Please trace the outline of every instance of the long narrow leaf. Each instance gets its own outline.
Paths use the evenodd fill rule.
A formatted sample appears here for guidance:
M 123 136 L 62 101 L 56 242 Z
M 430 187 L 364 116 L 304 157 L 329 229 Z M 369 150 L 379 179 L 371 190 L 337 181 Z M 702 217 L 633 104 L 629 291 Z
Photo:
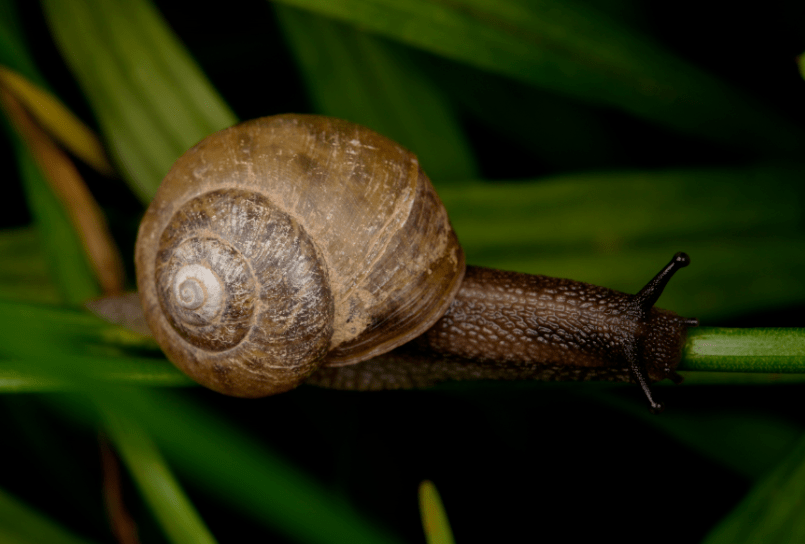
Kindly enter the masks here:
M 690 254 L 692 263 L 674 278 L 658 304 L 687 316 L 702 318 L 706 324 L 727 315 L 805 302 L 805 285 L 800 278 L 805 265 L 805 243 L 799 202 L 803 199 L 802 169 L 738 169 L 678 170 L 567 175 L 532 183 L 465 184 L 462 188 L 445 187 L 439 191 L 467 256 L 468 263 L 585 281 L 627 292 L 637 292 L 678 250 Z
M 75 535 L 46 516 L 36 511 L 18 499 L 1 489 L 0 490 L 0 541 L 5 542 L 63 544 L 90 544 L 92 542 Z M 6 535 L 10 540 L 5 540 Z
M 80 369 L 79 375 L 88 379 L 117 384 L 153 387 L 184 387 L 196 384 L 166 361 L 132 357 L 74 356 L 62 356 L 60 362 L 63 366 L 72 365 Z M 68 373 L 67 379 L 41 372 L 41 369 L 32 369 L 30 364 L 20 360 L 0 358 L 0 393 L 15 393 L 76 391 L 75 373 Z
M 758 106 L 704 72 L 684 62 L 648 39 L 610 20 L 605 16 L 577 2 L 544 0 L 526 3 L 515 0 L 488 2 L 481 0 L 436 1 L 420 0 L 277 0 L 284 3 L 313 11 L 452 59 L 589 101 L 612 105 L 670 127 L 720 141 L 791 152 L 800 147 L 805 136 L 798 128 Z
M 479 177 L 474 156 L 455 114 L 445 96 L 414 64 L 404 48 L 326 18 L 285 6 L 276 6 L 276 12 L 299 62 L 310 94 L 319 112 L 363 124 L 400 143 L 415 153 L 429 176 L 436 181 L 473 179 Z
M 43 0 L 43 8 L 58 45 L 88 97 L 104 133 L 119 163 L 135 191 L 145 203 L 150 201 L 161 179 L 178 156 L 208 134 L 235 123 L 236 119 L 169 29 L 161 16 L 147 0 L 127 2 L 107 2 L 100 0 L 78 0 L 71 2 Z
M 101 410 L 111 437 L 153 513 L 172 543 L 177 544 L 211 544 L 216 542 L 189 499 L 172 473 L 170 468 L 149 436 L 135 421 L 122 417 L 109 407 Z
M 707 544 L 737 544 L 763 542 L 768 543 L 801 542 L 805 536 L 805 518 L 802 514 L 802 506 L 805 501 L 805 439 L 801 439 L 787 458 L 771 473 L 754 487 L 741 502 L 708 536 L 703 542 Z
M 144 354 L 158 355 L 152 339 L 104 322 L 86 312 L 68 309 L 0 301 L 0 323 L 7 327 L 0 334 L 0 392 L 69 391 L 76 389 L 76 383 L 87 381 L 95 383 L 112 382 L 152 386 L 186 386 L 193 382 L 161 358 L 148 358 Z
M 38 231 L 51 273 L 59 290 L 61 298 L 71 303 L 78 303 L 99 294 L 99 287 L 95 279 L 81 240 L 77 234 L 63 205 L 47 182 L 43 170 L 43 164 L 37 164 L 34 156 L 22 138 L 28 115 L 11 92 L 0 85 L 0 104 L 2 108 L 0 115 L 0 124 L 9 137 L 15 152 L 29 207 Z M 47 89 L 44 80 L 31 60 L 21 36 L 15 29 L 6 29 L 7 26 L 21 26 L 19 19 L 5 19 L 0 22 L 0 53 L 4 57 L 13 52 L 21 53 L 19 60 L 8 64 L 31 82 L 42 89 Z M 3 9 L 9 17 L 17 17 L 13 6 L 4 6 Z
M 0 389 L 8 392 L 71 389 L 70 380 L 85 379 L 114 383 L 160 386 L 184 386 L 193 383 L 163 359 L 141 357 L 142 352 L 157 355 L 158 351 L 152 339 L 104 322 L 94 316 L 71 310 L 0 301 L 0 357 Z M 730 329 L 702 328 L 691 330 L 680 368 L 685 371 L 689 383 L 801 383 L 805 378 L 805 356 L 800 338 L 805 334 L 804 329 Z M 22 361 L 41 358 L 54 359 L 47 365 L 48 371 L 41 371 L 38 365 L 27 365 Z
M 92 131 L 53 95 L 42 87 L 35 84 L 16 72 L 4 67 L 0 66 L 0 84 L 5 85 L 14 96 L 23 104 L 26 109 L 46 131 L 74 154 L 103 174 L 111 175 L 113 170 L 107 159 L 101 143 Z
M 165 390 L 156 396 L 141 389 L 122 389 L 106 380 L 104 373 L 125 370 L 124 349 L 110 341 L 108 333 L 110 326 L 91 315 L 74 311 L 44 308 L 21 304 L 0 303 L 0 369 L 9 369 L 36 379 L 56 381 L 61 390 L 74 391 L 124 417 L 139 422 L 155 440 L 175 466 L 181 465 L 184 474 L 261 522 L 301 541 L 325 544 L 351 543 L 356 544 L 395 543 L 396 539 L 375 526 L 290 464 L 275 456 L 232 428 L 231 424 L 200 408 L 165 395 Z
M 44 253 L 39 235 L 34 228 L 28 228 L 0 230 L 0 255 L 4 255 L 0 262 L 0 299 L 47 303 L 57 303 L 60 299 L 59 293 L 48 271 L 47 259 Z
M 631 152 L 620 147 L 605 120 L 606 115 L 570 97 L 537 88 L 494 73 L 480 71 L 467 65 L 434 58 L 429 55 L 418 63 L 450 98 L 457 102 L 461 110 L 467 111 L 484 126 L 488 142 L 490 133 L 507 144 L 500 146 L 493 168 L 507 168 L 510 155 L 516 159 L 525 152 L 536 169 L 542 165 L 563 170 L 585 170 L 630 162 L 625 153 Z
M 803 79 L 805 79 L 805 52 L 798 57 L 798 64 L 800 71 L 801 76 L 802 74 Z
M 794 421 L 752 408 L 714 407 L 710 408 L 675 406 L 665 411 L 660 418 L 648 413 L 641 402 L 627 402 L 622 396 L 606 393 L 612 390 L 589 391 L 589 393 L 603 404 L 615 408 L 672 437 L 677 442 L 684 445 L 721 466 L 727 467 L 748 480 L 756 480 L 764 476 L 786 456 L 802 434 L 803 426 Z M 805 383 L 805 373 L 780 375 L 781 381 L 767 383 L 786 383 L 785 378 L 797 379 L 789 383 Z M 715 373 L 711 384 L 726 384 L 736 373 Z M 696 381 L 705 372 L 685 372 L 685 386 L 701 384 Z M 751 383 L 756 386 L 761 383 L 756 381 Z M 657 385 L 668 385 L 667 381 Z M 769 376 L 753 374 L 753 376 Z
M 437 489 L 433 483 L 429 481 L 425 481 L 420 484 L 419 491 L 420 512 L 422 520 L 423 528 L 428 544 L 454 544 L 452 532 L 443 506 L 442 501 Z
M 210 411 L 165 394 L 157 396 L 141 390 L 137 395 L 116 394 L 116 408 L 142 422 L 177 469 L 214 495 L 236 507 L 245 514 L 301 542 L 327 544 L 397 544 L 400 539 L 380 529 L 290 464 L 254 443 L 252 439 L 237 431 L 230 421 L 222 420 Z M 268 420 L 277 415 L 271 413 L 270 403 L 263 403 L 260 409 L 266 410 Z
M 28 202 L 48 260 L 49 270 L 58 286 L 61 297 L 68 302 L 76 304 L 100 294 L 99 288 L 81 243 L 62 205 L 48 185 L 41 170 L 15 130 L 4 122 L 2 124 L 13 143 Z
M 14 91 L 31 93 L 31 84 L 21 90 L 4 84 L 9 78 L 0 73 L 0 97 L 5 111 L 36 162 L 47 183 L 70 222 L 70 228 L 80 240 L 85 258 L 92 265 L 94 274 L 105 293 L 116 293 L 122 291 L 123 277 L 123 267 L 122 260 L 111 236 L 104 216 L 74 164 L 39 123 L 43 119 L 35 119 L 21 104 L 31 97 L 15 96 Z M 55 107 L 37 113 L 46 117 L 52 114 Z M 68 140 L 70 135 L 63 134 Z M 51 129 L 54 123 L 49 123 Z
M 25 41 L 22 30 L 24 26 L 20 20 L 15 0 L 0 0 L 0 64 L 20 73 L 40 87 L 47 88 L 43 77 L 38 72 L 29 49 Z

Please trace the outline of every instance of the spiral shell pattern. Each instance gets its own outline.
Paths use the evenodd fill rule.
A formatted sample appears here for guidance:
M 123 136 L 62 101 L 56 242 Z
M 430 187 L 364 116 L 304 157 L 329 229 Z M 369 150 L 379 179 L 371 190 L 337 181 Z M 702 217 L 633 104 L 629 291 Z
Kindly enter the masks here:
M 251 120 L 208 136 L 178 159 L 164 179 L 142 221 L 136 247 L 137 282 L 147 324 L 169 359 L 196 381 L 221 393 L 254 398 L 285 391 L 303 382 L 319 365 L 354 365 L 399 346 L 430 329 L 455 298 L 465 270 L 464 255 L 443 206 L 414 155 L 392 141 L 364 127 L 340 120 L 317 116 L 288 114 Z
M 196 357 L 213 361 L 218 358 L 241 361 L 245 368 L 259 374 L 268 368 L 284 370 L 305 378 L 326 353 L 332 332 L 332 305 L 326 273 L 322 268 L 313 242 L 299 225 L 259 193 L 234 189 L 212 191 L 191 199 L 176 211 L 161 235 L 155 270 L 155 281 L 160 306 L 172 329 L 189 344 L 197 348 Z M 277 384 L 265 383 L 273 390 Z

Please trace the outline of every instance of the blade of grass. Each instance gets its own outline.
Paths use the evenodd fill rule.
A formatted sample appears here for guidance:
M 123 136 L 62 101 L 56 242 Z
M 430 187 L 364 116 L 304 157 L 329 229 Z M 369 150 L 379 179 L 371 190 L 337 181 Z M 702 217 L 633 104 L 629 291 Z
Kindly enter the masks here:
M 658 427 L 662 427 L 679 442 L 743 476 L 750 480 L 756 480 L 762 477 L 782 460 L 803 433 L 801 425 L 759 412 L 739 412 L 722 410 L 712 413 L 700 411 L 696 413 L 671 413 L 663 414 L 663 418 L 655 418 Z
M 90 544 L 91 541 L 73 534 L 68 530 L 25 504 L 0 488 L 0 526 L 2 530 L 1 538 L 9 536 L 12 540 L 1 540 L 5 542 L 21 542 L 57 544 Z
M 704 544 L 716 544 L 725 543 L 736 544 L 760 542 L 768 543 L 785 542 L 801 542 L 805 536 L 805 519 L 802 515 L 802 505 L 805 500 L 805 439 L 801 438 L 786 459 L 782 462 L 765 478 L 756 484 L 740 503 L 704 540 Z
M 67 520 L 76 526 L 92 527 L 104 518 L 96 486 L 86 486 L 97 477 L 97 466 L 90 462 L 85 464 L 87 451 L 75 445 L 85 443 L 72 432 L 63 433 L 65 420 L 52 412 L 49 403 L 43 400 L 47 395 L 0 395 L 0 411 L 3 415 L 3 438 L 6 444 L 14 444 L 14 450 L 4 453 L 14 459 L 14 453 L 23 454 L 30 464 L 37 467 L 35 475 L 25 476 L 26 486 L 35 494 L 30 499 L 37 501 L 44 500 L 48 504 L 63 504 L 64 508 L 52 513 L 55 519 Z M 47 482 L 47 493 L 44 497 L 37 482 Z
M 460 188 L 447 188 L 439 193 L 450 213 L 451 220 L 462 225 L 462 241 L 475 247 L 495 246 L 508 236 L 516 243 L 536 242 L 542 245 L 583 245 L 601 248 L 616 246 L 621 238 L 643 236 L 649 238 L 703 235 L 718 231 L 769 232 L 799 230 L 800 202 L 805 196 L 800 180 L 805 173 L 802 169 L 766 168 L 712 168 L 645 171 L 636 170 L 595 172 L 554 176 L 530 183 L 525 181 L 484 183 L 468 183 Z
M 68 3 L 44 0 L 43 9 L 58 46 L 86 94 L 117 160 L 136 194 L 145 202 L 149 202 L 164 175 L 178 156 L 208 134 L 235 123 L 236 119 L 151 4 L 145 0 L 112 3 L 99 0 L 82 0 Z
M 111 328 L 94 316 L 70 310 L 43 308 L 22 304 L 0 303 L 0 355 L 5 359 L 0 366 L 35 377 L 56 380 L 63 385 L 62 390 L 76 391 L 122 416 L 138 422 L 154 437 L 169 457 L 183 466 L 182 470 L 192 479 L 261 522 L 301 541 L 325 543 L 391 543 L 399 541 L 375 526 L 295 468 L 256 444 L 232 428 L 232 423 L 194 406 L 140 390 L 122 389 L 103 381 L 105 372 L 126 371 L 123 358 L 92 354 L 114 350 L 108 345 L 106 332 Z
M 676 129 L 727 143 L 752 146 L 758 149 L 791 153 L 800 148 L 805 137 L 800 129 L 736 92 L 708 74 L 681 60 L 655 43 L 582 4 L 547 0 L 525 3 L 515 0 L 492 2 L 473 0 L 430 1 L 426 0 L 278 0 L 284 4 L 291 5 L 330 17 L 439 55 L 591 102 L 613 105 L 633 114 Z
M 100 141 L 90 129 L 53 95 L 16 72 L 0 65 L 0 85 L 4 85 L 22 104 L 25 108 L 46 131 L 74 154 L 99 172 L 108 176 L 113 174 L 113 169 L 106 156 Z
M 0 332 L 0 392 L 71 391 L 76 389 L 75 382 L 89 381 L 101 384 L 112 382 L 152 386 L 188 386 L 194 383 L 162 358 L 152 339 L 104 322 L 89 313 L 68 309 L 0 301 L 0 322 L 8 328 Z
M 144 430 L 134 421 L 118 414 L 108 407 L 101 407 L 105 427 L 133 477 L 139 489 L 169 540 L 175 544 L 204 544 L 216 542 L 154 443 Z
M 438 491 L 432 482 L 426 480 L 421 483 L 419 487 L 419 495 L 420 511 L 423 528 L 426 538 L 427 544 L 453 544 L 454 541 L 451 529 Z
M 10 329 L 31 330 L 23 336 L 39 337 L 65 355 L 91 355 L 118 356 L 122 354 L 158 354 L 158 348 L 153 339 L 106 322 L 86 311 L 70 308 L 0 300 L 0 320 L 10 325 Z M 0 335 L 7 336 L 7 342 L 0 349 L 12 347 L 30 355 L 36 354 L 42 343 L 33 342 L 27 345 L 22 339 L 15 339 L 15 333 L 0 331 Z M 11 353 L 7 350 L 0 353 Z
M 16 534 L 12 534 L 1 528 L 0 529 L 0 541 L 9 544 L 39 544 L 31 540 L 25 539 Z
M 209 411 L 166 394 L 156 396 L 140 390 L 138 397 L 119 398 L 125 403 L 124 409 L 134 408 L 130 415 L 145 425 L 177 469 L 215 496 L 221 498 L 251 517 L 301 542 L 329 544 L 398 543 L 400 538 L 380 529 L 296 468 L 254 443 L 252 439 L 234 429 L 231 421 L 224 420 Z M 262 408 L 270 411 L 270 405 L 265 403 Z M 169 413 L 174 417 L 163 417 Z
M 797 59 L 800 72 L 801 76 L 802 75 L 803 79 L 805 79 L 805 53 L 802 53 Z
M 152 387 L 180 387 L 195 386 L 196 384 L 167 361 L 131 357 L 65 356 L 60 359 L 63 365 L 75 365 L 81 369 L 78 374 L 101 383 L 108 382 L 119 384 Z M 7 359 L 0 357 L 0 393 L 19 393 L 73 391 L 77 389 L 74 380 L 61 378 L 41 373 L 36 369 L 30 369 L 30 362 Z
M 359 123 L 379 132 L 403 145 L 415 153 L 429 176 L 435 180 L 459 180 L 477 178 L 478 172 L 473 153 L 460 125 L 445 96 L 418 68 L 403 48 L 329 19 L 289 7 L 277 5 L 275 11 L 304 76 L 308 91 L 319 112 Z
M 622 396 L 611 394 L 612 390 L 589 390 L 589 396 L 595 397 L 599 401 L 671 436 L 678 442 L 749 480 L 756 480 L 764 476 L 786 456 L 802 434 L 803 428 L 800 424 L 760 410 L 710 409 L 695 408 L 687 409 L 683 406 L 677 406 L 658 417 L 647 412 L 641 403 L 627 401 Z M 805 382 L 805 374 L 793 375 L 799 378 L 799 383 Z M 698 376 L 698 372 L 688 372 L 687 376 Z M 688 377 L 684 384 L 688 385 Z
M 36 224 L 48 262 L 48 267 L 62 299 L 72 304 L 76 304 L 99 295 L 100 291 L 82 244 L 75 232 L 61 204 L 49 187 L 40 168 L 19 136 L 6 122 L 1 122 L 14 146 L 27 200 Z
M 13 119 L 7 119 L 6 115 L 19 117 L 19 108 L 8 91 L 0 89 L 4 115 L 0 115 L 0 124 L 8 135 L 15 152 L 28 203 L 38 231 L 41 235 L 42 245 L 47 257 L 50 272 L 54 279 L 61 296 L 65 301 L 75 304 L 99 294 L 99 288 L 87 259 L 80 239 L 73 229 L 67 214 L 56 196 L 49 186 L 42 171 L 24 142 Z M 42 88 L 47 89 L 17 31 L 2 31 L 5 25 L 22 27 L 20 20 L 2 20 L 0 24 L 0 34 L 5 40 L 3 54 L 11 52 L 20 53 L 20 62 L 9 64 L 30 81 Z M 6 6 L 4 10 L 8 16 L 16 16 L 15 10 Z
M 57 303 L 60 299 L 59 293 L 48 271 L 47 261 L 38 234 L 34 228 L 25 228 L 0 230 L 0 255 L 4 255 L 0 262 L 0 299 L 24 301 L 38 303 Z
M 481 71 L 466 65 L 428 56 L 419 60 L 418 65 L 465 111 L 484 124 L 486 129 L 505 141 L 512 142 L 517 146 L 515 150 L 505 147 L 510 153 L 527 152 L 534 163 L 548 165 L 560 170 L 575 171 L 604 167 L 609 164 L 628 164 L 631 158 L 624 156 L 624 150 L 614 144 L 611 131 L 603 121 L 604 114 L 569 97 L 543 90 L 493 73 Z
M 439 192 L 467 256 L 467 263 L 584 281 L 627 292 L 636 292 L 675 252 L 683 250 L 691 256 L 692 264 L 677 276 L 660 300 L 660 306 L 708 321 L 731 315 L 805 302 L 805 285 L 799 280 L 805 263 L 805 235 L 802 231 L 803 171 L 796 170 L 758 168 L 741 170 L 719 169 L 592 173 L 555 177 L 536 183 L 467 183 L 461 188 L 446 187 Z
M 368 538 L 367 542 L 376 541 L 370 536 L 356 537 L 352 530 L 363 531 L 342 526 L 355 523 L 354 518 L 336 507 L 311 484 L 302 482 L 301 491 L 292 469 L 275 459 L 264 456 L 260 449 L 232 429 L 231 424 L 202 409 L 162 395 L 122 390 L 95 382 L 96 375 L 87 368 L 84 361 L 69 354 L 82 351 L 82 340 L 89 341 L 91 346 L 103 339 L 105 326 L 99 325 L 97 319 L 71 311 L 33 308 L 29 305 L 7 304 L 0 308 L 1 349 L 22 357 L 29 372 L 37 368 L 42 372 L 70 382 L 70 389 L 81 391 L 111 405 L 114 410 L 122 410 L 124 415 L 144 424 L 173 459 L 182 460 L 182 469 L 195 481 L 202 481 L 214 495 L 222 495 L 251 515 L 290 534 L 314 534 L 315 541 L 326 542 L 323 533 L 331 530 L 346 531 L 347 542 Z M 330 521 L 330 515 L 342 520 L 329 528 L 299 529 L 313 515 Z M 335 508 L 324 516 L 318 510 L 322 509 Z M 297 490 L 289 494 L 289 487 Z
M 91 373 L 76 368 L 76 359 L 58 354 L 60 350 L 42 341 L 35 348 L 30 346 L 31 332 L 13 331 L 18 338 L 16 346 L 6 346 L 7 337 L 1 338 L 5 350 L 28 351 L 24 362 L 29 366 L 37 366 L 42 375 L 52 375 L 69 382 L 70 390 L 80 392 L 80 397 L 51 397 L 57 402 L 62 402 L 60 412 L 67 414 L 72 413 L 83 420 L 87 418 L 84 399 L 99 403 L 123 417 L 136 421 L 151 435 L 168 458 L 188 479 L 196 482 L 211 494 L 258 521 L 298 541 L 325 544 L 392 544 L 400 541 L 348 506 L 341 498 L 330 493 L 315 481 L 234 428 L 232 422 L 200 407 L 162 393 L 154 395 L 146 389 L 121 388 L 97 382 Z M 270 403 L 262 403 L 263 409 L 270 410 Z
M 138 389 L 124 389 L 99 381 L 98 370 L 113 368 L 121 361 L 120 357 L 87 354 L 83 358 L 75 353 L 102 352 L 113 348 L 104 343 L 105 332 L 110 327 L 93 316 L 69 310 L 42 308 L 22 304 L 0 303 L 0 356 L 6 359 L 1 365 L 15 369 L 30 375 L 58 380 L 65 383 L 65 390 L 81 392 L 81 398 L 87 398 L 141 424 L 173 461 L 182 465 L 182 469 L 191 479 L 259 521 L 301 541 L 317 543 L 340 543 L 367 544 L 399 542 L 396 538 L 380 529 L 291 465 L 256 444 L 233 428 L 231 423 L 195 406 Z
M 34 61 L 21 30 L 26 27 L 22 24 L 17 11 L 16 4 L 13 0 L 0 0 L 0 65 L 6 66 L 22 74 L 35 84 L 42 88 L 48 88 L 43 78 L 36 69 Z
M 187 385 L 193 383 L 164 360 L 142 357 L 143 353 L 156 356 L 158 349 L 150 338 L 104 322 L 95 316 L 70 310 L 4 301 L 0 301 L 0 352 L 0 359 L 5 366 L 0 368 L 0 391 L 23 391 L 50 390 L 67 387 L 59 375 L 37 373 L 38 366 L 25 366 L 24 360 L 46 358 L 58 354 L 58 360 L 51 362 L 64 370 L 65 381 L 79 375 L 89 379 L 131 384 L 175 386 Z M 805 329 L 725 329 L 702 327 L 691 329 L 680 367 L 693 383 L 800 383 L 805 377 L 805 354 L 802 340 Z
M 111 236 L 104 215 L 69 157 L 58 147 L 22 106 L 18 99 L 0 80 L 0 101 L 16 130 L 35 159 L 47 182 L 69 219 L 73 230 L 80 239 L 86 259 L 92 264 L 95 277 L 100 283 L 104 293 L 109 294 L 120 292 L 124 281 L 122 259 Z

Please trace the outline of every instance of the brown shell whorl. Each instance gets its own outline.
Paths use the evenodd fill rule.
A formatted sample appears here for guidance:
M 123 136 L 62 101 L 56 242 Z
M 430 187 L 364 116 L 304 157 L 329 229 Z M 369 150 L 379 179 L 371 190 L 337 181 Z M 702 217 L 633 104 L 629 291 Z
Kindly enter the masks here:
M 263 396 L 296 387 L 321 364 L 340 365 L 356 363 L 390 350 L 425 332 L 453 301 L 465 270 L 464 256 L 440 200 L 412 153 L 369 129 L 343 121 L 318 116 L 283 115 L 253 120 L 213 134 L 182 155 L 165 178 L 141 225 L 136 248 L 137 279 L 147 322 L 170 360 L 200 383 L 218 391 L 239 396 Z
M 160 236 L 154 272 L 157 297 L 162 314 L 181 340 L 170 335 L 166 353 L 189 374 L 205 384 L 212 380 L 215 389 L 244 396 L 261 396 L 290 389 L 310 374 L 327 352 L 332 334 L 333 304 L 326 272 L 322 267 L 313 242 L 299 225 L 260 194 L 236 189 L 212 191 L 190 200 L 175 212 Z

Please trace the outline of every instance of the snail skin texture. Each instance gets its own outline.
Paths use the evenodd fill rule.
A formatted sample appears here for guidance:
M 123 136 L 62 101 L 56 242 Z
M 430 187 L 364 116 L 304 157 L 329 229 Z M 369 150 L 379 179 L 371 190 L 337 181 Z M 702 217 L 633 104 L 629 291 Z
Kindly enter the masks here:
M 345 121 L 313 115 L 280 115 L 249 121 L 210 135 L 179 158 L 163 181 L 140 226 L 136 247 L 137 282 L 147 324 L 170 361 L 202 385 L 231 396 L 258 397 L 286 391 L 304 382 L 336 388 L 366 390 L 425 386 L 449 379 L 629 380 L 641 385 L 653 411 L 661 410 L 647 384 L 667 378 L 682 381 L 676 371 L 687 328 L 698 323 L 653 306 L 673 273 L 690 262 L 681 252 L 635 296 L 580 282 L 467 266 L 443 205 L 414 155 L 394 142 L 366 128 Z

